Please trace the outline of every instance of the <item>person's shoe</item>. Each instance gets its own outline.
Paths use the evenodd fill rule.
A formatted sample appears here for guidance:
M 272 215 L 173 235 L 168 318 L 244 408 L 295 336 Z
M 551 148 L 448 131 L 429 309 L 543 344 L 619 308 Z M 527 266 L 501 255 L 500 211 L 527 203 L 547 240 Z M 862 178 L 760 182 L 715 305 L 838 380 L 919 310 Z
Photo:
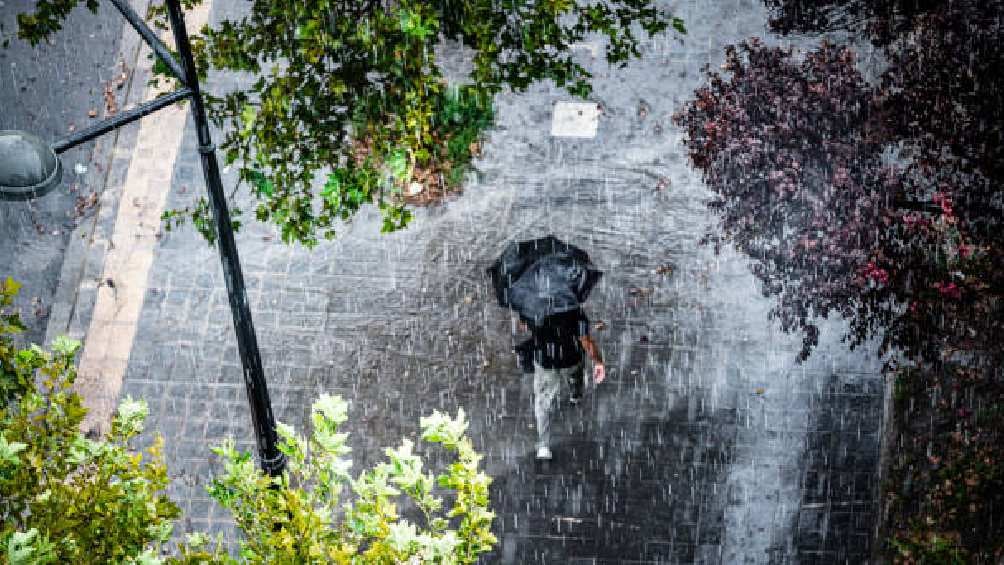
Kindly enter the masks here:
M 538 446 L 536 454 L 536 459 L 541 460 L 549 460 L 553 457 L 550 449 L 547 445 L 543 446 Z
M 570 393 L 569 403 L 574 406 L 579 404 L 583 400 L 584 384 L 581 379 L 574 378 L 568 380 L 568 382 Z

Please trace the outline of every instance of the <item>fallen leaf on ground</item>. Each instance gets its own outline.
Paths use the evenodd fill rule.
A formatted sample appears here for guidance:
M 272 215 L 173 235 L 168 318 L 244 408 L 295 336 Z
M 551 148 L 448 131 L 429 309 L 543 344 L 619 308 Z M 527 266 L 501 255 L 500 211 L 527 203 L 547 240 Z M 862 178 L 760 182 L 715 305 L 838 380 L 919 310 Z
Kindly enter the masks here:
M 96 192 L 91 192 L 89 196 L 79 196 L 75 199 L 74 210 L 74 217 L 80 217 L 89 209 L 97 204 L 98 196 Z
M 118 109 L 118 105 L 115 97 L 114 88 L 111 84 L 106 84 L 103 95 L 105 103 L 106 115 L 111 116 L 117 113 Z

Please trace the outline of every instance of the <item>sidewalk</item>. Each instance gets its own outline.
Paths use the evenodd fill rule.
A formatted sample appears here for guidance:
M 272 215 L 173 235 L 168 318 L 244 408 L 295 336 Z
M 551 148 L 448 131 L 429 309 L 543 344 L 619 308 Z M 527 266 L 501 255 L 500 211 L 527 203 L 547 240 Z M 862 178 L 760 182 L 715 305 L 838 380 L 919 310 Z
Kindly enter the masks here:
M 37 2 L 29 0 L 0 0 L 0 27 L 11 45 L 0 49 L 0 128 L 24 130 L 51 141 L 61 138 L 71 130 L 85 127 L 107 112 L 105 92 L 113 99 L 113 110 L 130 90 L 131 69 L 136 56 L 138 39 L 122 33 L 124 21 L 113 6 L 102 2 L 96 15 L 80 5 L 70 16 L 74 22 L 35 47 L 16 37 L 18 14 L 34 11 Z M 0 202 L 0 277 L 10 276 L 24 285 L 15 302 L 28 329 L 14 339 L 26 344 L 43 342 L 49 317 L 62 301 L 54 294 L 60 279 L 60 269 L 74 244 L 70 235 L 82 224 L 94 223 L 88 215 L 91 195 L 103 185 L 109 152 L 115 140 L 115 133 L 69 150 L 61 155 L 64 170 L 61 185 L 42 198 L 31 201 Z M 125 63 L 126 79 L 122 79 L 120 62 Z M 90 110 L 96 110 L 95 118 L 88 117 Z
M 713 222 L 704 205 L 709 195 L 690 167 L 670 116 L 699 84 L 702 64 L 720 65 L 723 45 L 765 32 L 760 4 L 739 0 L 684 1 L 673 8 L 690 30 L 685 43 L 661 37 L 624 70 L 595 63 L 595 97 L 603 108 L 595 138 L 551 137 L 552 107 L 572 97 L 546 85 L 498 99 L 498 121 L 463 195 L 441 207 L 419 210 L 411 228 L 380 236 L 377 214 L 365 211 L 337 238 L 310 251 L 283 245 L 271 227 L 248 223 L 237 237 L 276 418 L 305 430 L 310 401 L 322 392 L 341 394 L 352 402 L 349 422 L 356 468 L 382 459 L 382 449 L 417 431 L 420 415 L 463 406 L 471 421 L 471 434 L 492 477 L 498 548 L 486 563 L 737 563 L 858 561 L 870 548 L 881 401 L 877 359 L 849 353 L 839 342 L 840 326 L 825 327 L 817 353 L 802 367 L 794 363 L 799 337 L 783 335 L 766 320 L 771 303 L 761 296 L 744 258 L 727 247 L 719 257 L 696 243 Z M 124 372 L 121 392 L 150 402 L 149 430 L 162 433 L 175 497 L 184 510 L 183 528 L 229 532 L 229 523 L 204 493 L 210 472 L 209 447 L 231 434 L 252 451 L 253 435 L 218 254 L 190 228 L 152 237 L 150 268 L 128 270 L 109 289 L 86 277 L 79 293 L 126 293 L 140 304 L 130 345 L 117 342 Z M 595 332 L 609 366 L 608 383 L 588 393 L 582 407 L 562 409 L 555 422 L 554 461 L 543 465 L 533 460 L 531 381 L 518 373 L 509 350 L 513 340 L 510 316 L 495 305 L 484 270 L 509 241 L 553 233 L 586 249 L 606 274 L 587 305 L 587 314 L 607 327 Z M 204 192 L 191 122 L 184 124 L 165 202 L 167 207 L 185 206 Z M 104 320 L 82 313 L 69 323 L 92 342 L 117 321 L 114 311 Z M 128 166 L 138 170 L 165 162 L 163 148 L 143 149 L 141 143 Z M 110 267 L 104 258 L 97 242 L 88 263 L 94 273 Z M 211 17 L 217 20 L 237 8 L 216 0 Z M 214 77 L 207 89 L 226 90 L 228 78 Z M 223 184 L 233 187 L 237 171 L 226 171 Z

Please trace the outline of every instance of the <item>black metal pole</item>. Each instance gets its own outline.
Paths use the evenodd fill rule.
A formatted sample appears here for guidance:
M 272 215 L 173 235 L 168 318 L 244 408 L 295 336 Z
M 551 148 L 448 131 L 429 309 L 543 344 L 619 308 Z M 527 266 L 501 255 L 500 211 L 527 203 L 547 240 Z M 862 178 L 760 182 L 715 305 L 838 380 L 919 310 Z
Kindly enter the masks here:
M 219 247 L 234 323 L 260 459 L 263 470 L 271 476 L 280 475 L 285 467 L 285 457 L 278 449 L 276 427 L 262 366 L 242 273 L 214 147 L 211 138 L 187 32 L 178 0 L 167 0 L 169 15 L 187 86 L 192 90 L 191 112 L 196 124 L 202 164 L 217 229 Z
M 184 82 L 186 80 L 183 69 L 173 57 L 168 49 L 160 40 L 155 32 L 149 28 L 143 20 L 130 6 L 127 0 L 111 0 L 112 4 L 116 7 L 129 24 L 135 29 L 151 48 L 157 56 L 171 71 L 176 77 Z

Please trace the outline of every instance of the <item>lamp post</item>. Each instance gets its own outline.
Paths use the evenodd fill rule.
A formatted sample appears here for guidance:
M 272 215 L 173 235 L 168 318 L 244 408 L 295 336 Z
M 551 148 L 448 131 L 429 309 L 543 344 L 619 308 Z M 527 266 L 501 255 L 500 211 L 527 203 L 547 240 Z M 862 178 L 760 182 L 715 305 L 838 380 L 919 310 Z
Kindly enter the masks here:
M 285 456 L 278 450 L 276 427 L 262 366 L 242 273 L 214 146 L 212 142 L 188 35 L 178 0 L 166 0 L 168 14 L 180 61 L 176 60 L 167 48 L 124 0 L 110 0 L 184 86 L 177 90 L 67 136 L 49 145 L 39 138 L 29 133 L 14 130 L 0 130 L 0 200 L 22 200 L 42 196 L 60 184 L 62 169 L 58 156 L 62 152 L 179 101 L 190 99 L 192 116 L 196 125 L 201 161 L 217 231 L 220 253 L 256 437 L 258 452 L 262 469 L 272 477 L 281 474 L 285 466 Z

